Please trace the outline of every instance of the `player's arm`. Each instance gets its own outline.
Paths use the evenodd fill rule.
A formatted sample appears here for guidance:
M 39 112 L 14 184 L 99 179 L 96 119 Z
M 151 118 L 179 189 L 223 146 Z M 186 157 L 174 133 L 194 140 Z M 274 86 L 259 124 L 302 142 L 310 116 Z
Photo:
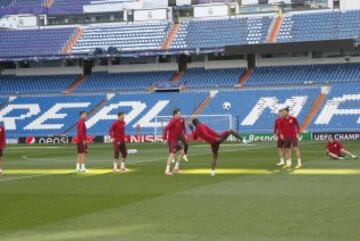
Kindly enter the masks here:
M 195 130 L 195 127 L 191 124 L 189 124 L 189 129 L 191 130 L 192 134 L 194 140 L 197 140 L 199 136 L 199 132 L 197 127 Z
M 283 130 L 284 126 L 283 128 L 283 123 L 284 122 L 280 121 L 277 126 L 278 126 L 277 131 L 278 134 L 281 140 L 284 140 Z
M 174 124 L 175 123 L 173 119 L 167 124 L 169 125 L 166 125 L 163 131 L 163 136 L 162 136 L 164 143 L 168 138 L 168 132 L 171 127 L 172 129 L 172 127 Z
M 274 134 L 277 135 L 278 135 L 278 122 L 276 119 L 274 127 Z
M 187 132 L 186 127 L 186 123 L 184 119 L 183 124 L 183 132 L 186 137 Z
M 300 126 L 297 120 L 297 118 L 294 118 L 295 123 L 294 121 L 296 132 L 299 136 L 300 132 Z
M 111 139 L 114 139 L 115 125 L 115 123 L 113 123 L 109 130 L 109 135 Z

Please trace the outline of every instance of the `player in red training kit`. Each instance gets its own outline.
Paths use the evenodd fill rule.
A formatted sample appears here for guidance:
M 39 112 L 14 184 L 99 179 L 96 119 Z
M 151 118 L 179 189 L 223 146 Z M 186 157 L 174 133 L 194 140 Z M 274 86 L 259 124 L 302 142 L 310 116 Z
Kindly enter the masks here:
M 189 127 L 192 131 L 192 133 L 194 140 L 198 139 L 199 137 L 211 145 L 212 155 L 213 153 L 213 158 L 211 168 L 211 175 L 213 176 L 217 175 L 215 170 L 217 165 L 219 148 L 220 148 L 220 144 L 227 140 L 230 135 L 234 136 L 242 142 L 243 139 L 239 133 L 233 130 L 228 130 L 223 132 L 219 134 L 217 133 L 206 125 L 201 123 L 198 119 L 193 119 L 191 125 L 190 123 Z M 195 125 L 196 129 L 194 131 L 194 127 Z
M 292 164 L 291 157 L 291 148 L 292 146 L 295 151 L 297 159 L 297 164 L 296 169 L 302 168 L 301 153 L 300 155 L 299 143 L 300 127 L 296 118 L 290 115 L 289 114 L 289 109 L 288 107 L 281 110 L 281 112 L 283 117 L 279 123 L 279 129 L 280 139 L 284 141 L 285 154 L 286 158 L 286 163 L 284 167 L 283 166 L 284 169 L 289 168 L 291 168 Z
M 280 137 L 280 133 L 279 126 L 280 128 L 280 123 L 283 117 L 282 115 L 282 111 L 279 110 L 279 117 L 275 120 L 274 131 L 274 135 L 276 136 L 278 152 L 279 157 L 280 161 L 280 162 L 275 165 L 280 166 L 281 166 L 285 165 L 284 152 L 284 139 L 283 141 Z
M 337 140 L 336 140 L 331 136 L 330 135 L 328 139 L 327 150 L 327 155 L 332 158 L 334 159 L 338 159 L 342 160 L 345 159 L 345 155 L 348 155 L 354 159 L 357 159 L 357 156 L 346 150 L 344 148 L 341 142 Z
M 177 173 L 181 172 L 180 171 L 180 162 L 183 157 L 185 154 L 184 149 L 184 145 L 180 139 L 179 141 L 179 135 L 180 135 L 185 132 L 184 131 L 185 127 L 185 122 L 183 118 L 181 117 L 181 113 L 179 109 L 175 109 L 173 112 L 173 117 L 163 131 L 163 141 L 165 144 L 167 140 L 169 151 L 169 156 L 167 162 L 165 174 L 169 176 L 173 175 L 173 172 Z M 175 154 L 176 152 L 180 152 L 176 160 L 175 166 L 172 173 L 171 170 L 171 163 L 174 158 L 175 158 Z
M 127 149 L 125 139 L 125 114 L 124 112 L 120 112 L 119 114 L 118 112 L 118 120 L 114 122 L 109 130 L 109 134 L 114 145 L 114 157 L 113 172 L 119 172 L 118 165 L 120 164 L 120 169 L 121 172 L 126 172 L 127 170 L 125 166 L 125 162 L 128 152 L 127 154 Z M 119 162 L 120 151 L 121 152 L 122 160 L 121 158 L 121 163 L 120 163 Z
M 87 171 L 85 166 L 86 162 L 86 158 L 88 151 L 87 135 L 86 124 L 85 122 L 87 118 L 87 114 L 85 111 L 81 111 L 80 114 L 80 119 L 77 124 L 77 151 L 78 153 L 77 158 L 76 171 L 79 172 L 85 173 Z
M 3 157 L 5 149 L 6 143 L 6 135 L 5 128 L 3 122 L 0 122 L 0 175 L 3 175 L 3 169 L 4 159 Z

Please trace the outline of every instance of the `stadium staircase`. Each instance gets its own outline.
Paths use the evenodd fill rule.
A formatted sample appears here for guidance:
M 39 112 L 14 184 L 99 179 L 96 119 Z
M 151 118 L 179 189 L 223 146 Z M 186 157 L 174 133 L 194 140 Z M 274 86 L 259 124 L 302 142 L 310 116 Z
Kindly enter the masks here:
M 66 95 L 73 93 L 75 89 L 79 86 L 84 82 L 86 81 L 87 77 L 86 75 L 80 75 L 78 79 L 70 86 L 65 90 L 65 94 L 68 94 Z
M 78 27 L 75 32 L 73 36 L 70 38 L 65 47 L 63 51 L 64 54 L 70 54 L 71 52 L 71 51 L 76 44 L 77 42 L 81 37 L 85 30 L 82 28 Z
M 162 50 L 166 50 L 170 49 L 171 45 L 175 38 L 177 33 L 178 32 L 180 28 L 180 24 L 174 24 L 166 38 L 163 43 L 161 48 Z
M 107 102 L 109 100 L 108 97 L 103 97 L 105 98 L 101 100 L 96 107 L 89 112 L 88 115 L 90 117 L 94 115 L 96 113 L 102 108 L 104 107 L 104 106 Z M 76 121 L 73 125 L 62 133 L 64 135 L 68 135 L 72 130 L 76 128 L 77 123 Z
M 283 17 L 280 15 L 278 15 L 275 19 L 273 24 L 272 27 L 272 28 L 268 37 L 268 43 L 275 43 L 279 32 L 281 28 L 283 20 Z
M 192 115 L 192 116 L 196 116 L 201 115 L 202 112 L 204 111 L 211 101 L 215 96 L 213 96 L 212 97 L 211 92 L 207 97 L 198 107 L 194 112 Z
M 56 0 L 45 0 L 44 5 L 45 8 L 51 8 L 55 1 Z
M 184 74 L 184 72 L 176 72 L 172 77 L 170 81 L 172 82 L 176 82 L 180 80 Z
M 302 132 L 307 130 L 309 126 L 313 121 L 320 109 L 325 100 L 326 100 L 327 94 L 323 93 L 321 93 L 317 98 L 314 103 L 307 115 L 302 124 L 300 128 L 301 133 Z
M 239 80 L 238 87 L 238 88 L 242 88 L 244 86 L 251 75 L 253 71 L 252 69 L 247 68 L 241 76 Z

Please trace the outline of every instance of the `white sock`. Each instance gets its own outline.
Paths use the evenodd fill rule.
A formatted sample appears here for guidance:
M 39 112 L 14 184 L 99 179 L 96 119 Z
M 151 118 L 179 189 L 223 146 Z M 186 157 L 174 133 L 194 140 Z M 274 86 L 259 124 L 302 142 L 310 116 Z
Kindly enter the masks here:
M 216 175 L 216 171 L 215 170 L 211 170 L 211 176 L 215 176 Z
M 280 163 L 285 163 L 285 159 L 284 158 L 280 158 Z
M 170 165 L 167 165 L 166 167 L 166 171 L 164 172 L 170 172 Z
M 287 166 L 291 166 L 292 164 L 292 160 L 290 159 L 288 160 L 286 160 L 286 164 Z
M 0 169 L 0 173 L 4 172 L 3 171 L 1 167 Z
M 180 162 L 178 160 L 175 165 L 175 169 L 179 169 Z
M 80 166 L 82 167 L 79 169 L 84 170 L 87 168 L 85 168 L 85 164 L 81 164 Z
M 356 158 L 356 155 L 352 155 L 352 158 Z
M 118 169 L 118 167 L 117 162 L 114 162 L 113 164 L 113 168 L 114 170 Z
M 78 162 L 76 165 L 76 170 L 80 170 L 80 164 Z
M 298 165 L 302 165 L 302 160 L 301 159 L 297 159 Z
M 124 169 L 125 167 L 125 162 L 121 162 L 121 169 Z

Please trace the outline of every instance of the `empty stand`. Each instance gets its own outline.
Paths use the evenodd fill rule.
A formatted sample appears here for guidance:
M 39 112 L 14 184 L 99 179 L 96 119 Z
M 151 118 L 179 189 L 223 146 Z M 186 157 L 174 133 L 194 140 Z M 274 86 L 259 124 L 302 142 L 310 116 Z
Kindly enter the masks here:
M 2 75 L 4 76 L 0 76 L 0 93 L 6 94 L 23 93 L 47 93 L 51 92 L 56 93 L 60 93 L 64 91 L 75 81 L 78 76 L 76 75 L 64 75 L 28 76 L 26 76 Z
M 245 69 L 241 68 L 217 69 L 192 68 L 189 68 L 184 74 L 180 80 L 186 85 L 192 88 L 215 87 L 232 87 L 237 84 Z
M 88 77 L 86 81 L 81 84 L 75 91 L 79 92 L 90 91 L 108 91 L 131 90 L 145 90 L 156 82 L 166 81 L 170 80 L 174 73 L 170 71 L 165 71 L 161 72 L 149 72 L 127 73 L 112 73 L 100 72 L 94 73 Z
M 292 66 L 279 66 L 259 67 L 254 69 L 248 80 L 245 85 L 249 86 L 283 85 L 304 84 L 310 83 L 317 84 L 345 82 L 356 82 L 360 80 L 360 64 L 351 63 L 351 64 L 310 65 Z
M 270 26 L 274 18 L 269 16 L 265 16 L 263 17 L 245 17 L 236 19 L 206 20 L 195 20 L 182 23 L 180 28 L 173 42 L 172 47 L 176 49 L 191 48 L 205 48 L 222 47 L 230 45 L 255 44 L 263 43 L 267 42 L 267 38 Z
M 39 56 L 47 56 L 52 55 L 57 56 L 61 54 L 64 47 L 68 41 L 75 32 L 75 28 L 67 28 L 48 28 L 42 29 L 20 30 L 0 30 L 0 57 L 16 57 Z
M 163 43 L 168 34 L 170 28 L 170 24 L 166 22 L 158 22 L 160 23 L 144 24 L 132 24 L 126 25 L 122 24 L 114 25 L 102 25 L 86 27 L 81 37 L 77 42 L 72 51 L 74 53 L 90 53 L 94 52 L 96 48 L 107 50 L 110 47 L 115 47 L 123 51 L 140 50 L 160 50 Z

